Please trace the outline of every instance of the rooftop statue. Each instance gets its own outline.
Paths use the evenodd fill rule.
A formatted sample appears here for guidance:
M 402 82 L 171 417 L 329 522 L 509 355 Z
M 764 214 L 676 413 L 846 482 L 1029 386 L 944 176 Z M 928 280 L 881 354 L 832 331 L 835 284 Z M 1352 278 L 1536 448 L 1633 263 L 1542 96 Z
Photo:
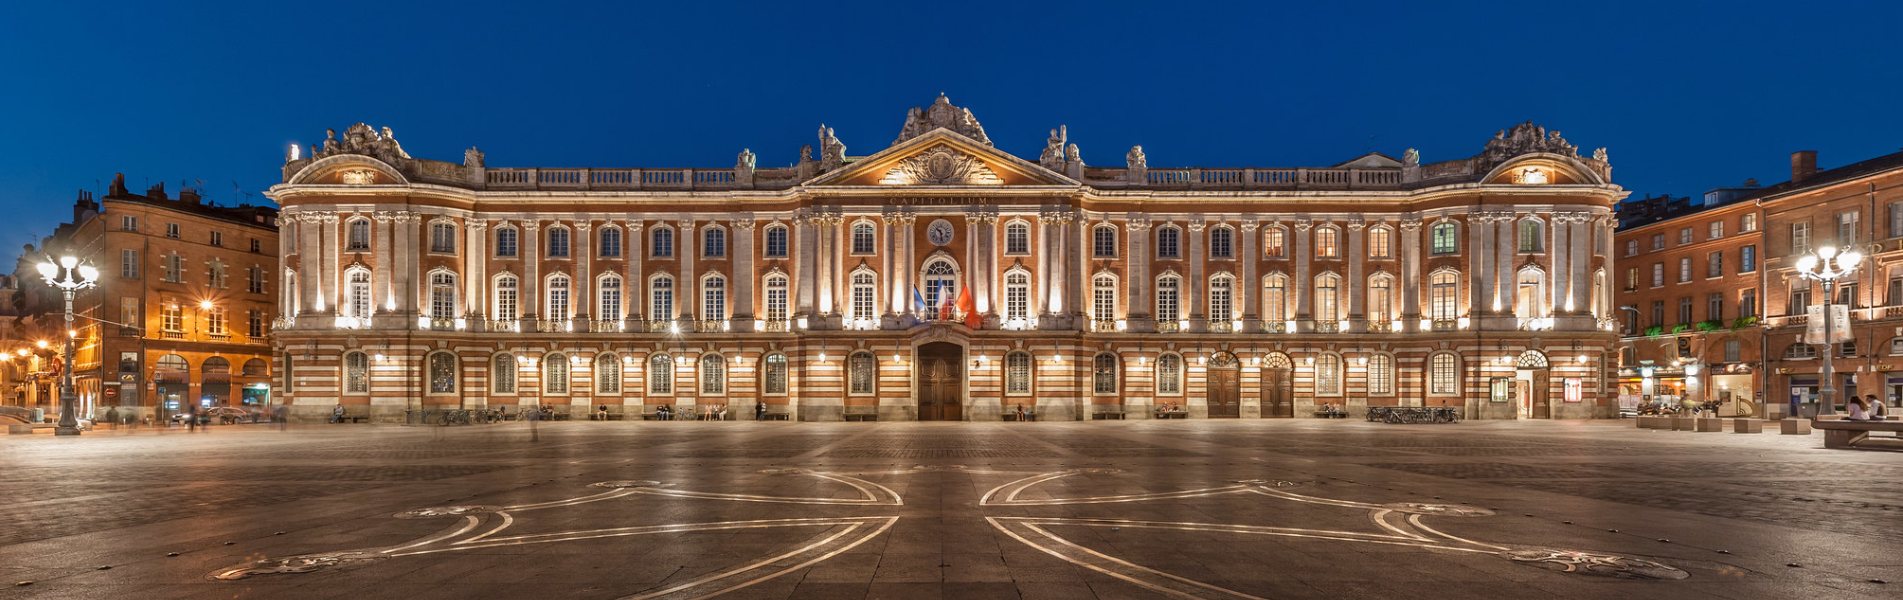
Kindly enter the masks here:
M 973 139 L 988 146 L 992 145 L 982 126 L 969 110 L 952 105 L 947 97 L 942 92 L 928 109 L 913 108 L 908 110 L 907 119 L 898 138 L 894 141 L 895 145 L 924 134 L 935 129 L 944 128 Z
M 1042 166 L 1054 170 L 1062 170 L 1064 161 L 1065 145 L 1067 141 L 1067 128 L 1061 124 L 1059 128 L 1051 130 L 1046 145 L 1039 158 L 1039 162 Z
M 1499 131 L 1493 139 L 1489 141 L 1482 153 L 1482 157 L 1487 164 L 1498 164 L 1519 155 L 1541 152 L 1559 154 L 1571 157 L 1577 157 L 1577 148 L 1565 140 L 1559 131 L 1548 132 L 1546 128 L 1527 121 L 1515 126 L 1510 130 Z
M 386 126 L 380 132 L 359 121 L 346 130 L 341 141 L 337 139 L 335 131 L 331 129 L 326 129 L 326 138 L 321 148 L 315 153 L 314 158 L 322 158 L 342 154 L 355 154 L 372 156 L 391 164 L 411 158 L 397 141 L 391 128 Z

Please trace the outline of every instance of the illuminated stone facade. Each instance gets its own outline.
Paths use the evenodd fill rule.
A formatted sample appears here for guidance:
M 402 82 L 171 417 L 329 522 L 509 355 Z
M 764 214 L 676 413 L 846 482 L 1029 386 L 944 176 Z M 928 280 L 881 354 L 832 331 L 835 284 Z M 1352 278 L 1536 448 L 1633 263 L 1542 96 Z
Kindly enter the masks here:
M 1603 149 L 1584 158 L 1557 133 L 1527 123 L 1499 133 L 1474 157 L 1424 164 L 1411 149 L 1399 161 L 1377 153 L 1319 168 L 1151 168 L 1142 147 L 1130 148 L 1119 166 L 1087 166 L 1065 130 L 1052 130 L 1037 161 L 996 149 L 975 116 L 943 98 L 909 113 L 897 141 L 867 156 L 852 156 L 827 126 L 792 168 L 763 169 L 743 150 L 732 167 L 705 169 L 490 168 L 472 147 L 460 164 L 410 158 L 389 132 L 360 124 L 308 151 L 294 149 L 270 195 L 283 206 L 281 317 L 274 337 L 293 408 L 306 417 L 354 404 L 384 419 L 418 408 L 554 405 L 577 416 L 603 405 L 617 415 L 716 405 L 749 419 L 757 402 L 794 419 L 998 419 L 1022 406 L 1040 419 L 1147 418 L 1164 405 L 1201 417 L 1311 417 L 1320 406 L 1456 406 L 1471 418 L 1585 417 L 1611 414 L 1611 208 L 1626 192 L 1611 183 Z

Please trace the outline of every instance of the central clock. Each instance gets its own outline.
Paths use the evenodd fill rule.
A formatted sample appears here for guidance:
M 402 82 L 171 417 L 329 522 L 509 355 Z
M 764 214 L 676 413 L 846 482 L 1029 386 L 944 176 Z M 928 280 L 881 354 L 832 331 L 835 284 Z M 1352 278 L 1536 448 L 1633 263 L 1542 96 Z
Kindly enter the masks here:
M 927 234 L 928 241 L 937 246 L 944 246 L 949 244 L 952 240 L 954 236 L 954 229 L 951 223 L 943 219 L 934 220 L 928 227 Z

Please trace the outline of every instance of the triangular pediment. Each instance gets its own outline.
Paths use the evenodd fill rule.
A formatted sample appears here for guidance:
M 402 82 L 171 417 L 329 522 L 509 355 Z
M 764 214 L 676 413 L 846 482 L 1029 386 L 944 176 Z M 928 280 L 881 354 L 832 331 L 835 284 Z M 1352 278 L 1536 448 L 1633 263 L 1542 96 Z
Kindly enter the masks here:
M 1077 185 L 1075 180 L 947 129 L 940 128 L 903 141 L 873 155 L 859 159 L 808 181 L 807 186 L 835 185 L 842 186 L 962 186 Z

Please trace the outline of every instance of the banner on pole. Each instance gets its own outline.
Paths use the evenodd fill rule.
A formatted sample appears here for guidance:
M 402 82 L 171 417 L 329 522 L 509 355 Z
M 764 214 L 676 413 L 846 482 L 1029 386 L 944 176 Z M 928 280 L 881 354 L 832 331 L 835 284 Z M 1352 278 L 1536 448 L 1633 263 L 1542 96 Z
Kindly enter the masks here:
M 1831 318 L 1834 322 L 1830 324 L 1832 339 L 1826 343 L 1825 338 L 1826 323 L 1823 317 L 1823 305 L 1814 305 L 1806 308 L 1807 324 L 1804 340 L 1808 344 L 1842 343 L 1853 339 L 1850 322 L 1848 305 L 1835 304 L 1831 306 Z

